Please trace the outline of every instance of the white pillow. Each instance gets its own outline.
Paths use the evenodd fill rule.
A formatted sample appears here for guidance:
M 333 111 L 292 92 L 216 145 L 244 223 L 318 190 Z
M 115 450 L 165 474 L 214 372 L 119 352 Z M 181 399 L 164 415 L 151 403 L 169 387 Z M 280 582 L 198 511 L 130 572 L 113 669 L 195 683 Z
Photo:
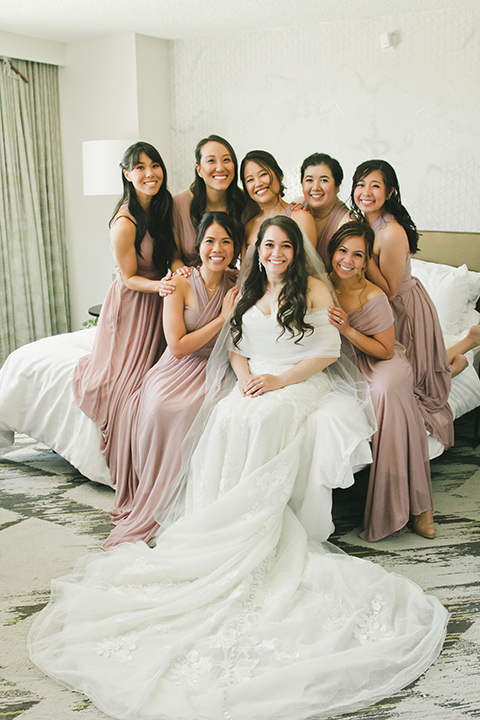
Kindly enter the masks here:
M 457 268 L 447 265 L 419 260 L 412 257 L 412 275 L 419 279 L 425 287 L 436 307 L 443 332 L 456 335 L 465 331 L 470 327 L 472 314 L 468 311 L 474 308 L 480 289 L 480 273 L 470 272 L 465 264 Z
M 474 308 L 480 296 L 480 272 L 477 272 L 469 270 L 468 273 L 470 281 L 468 296 L 469 302 L 472 308 Z

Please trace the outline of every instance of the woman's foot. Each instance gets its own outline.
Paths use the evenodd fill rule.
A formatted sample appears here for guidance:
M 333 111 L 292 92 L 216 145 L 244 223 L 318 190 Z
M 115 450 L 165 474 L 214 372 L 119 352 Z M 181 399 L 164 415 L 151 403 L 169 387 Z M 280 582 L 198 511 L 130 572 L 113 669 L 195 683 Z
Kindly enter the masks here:
M 462 372 L 468 365 L 468 361 L 464 354 L 457 354 L 450 366 L 450 370 L 453 378 Z
M 435 538 L 436 532 L 432 511 L 429 510 L 424 512 L 417 516 L 413 516 L 413 529 L 415 533 L 419 535 L 428 539 L 432 539 Z

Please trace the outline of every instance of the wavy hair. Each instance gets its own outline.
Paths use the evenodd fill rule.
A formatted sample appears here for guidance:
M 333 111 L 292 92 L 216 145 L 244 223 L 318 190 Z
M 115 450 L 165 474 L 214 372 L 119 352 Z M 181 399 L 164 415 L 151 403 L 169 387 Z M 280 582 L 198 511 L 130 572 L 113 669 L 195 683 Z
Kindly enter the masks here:
M 355 170 L 352 180 L 352 186 L 350 199 L 353 213 L 356 218 L 360 220 L 365 219 L 362 213 L 356 204 L 354 198 L 354 191 L 359 181 L 363 179 L 373 171 L 379 171 L 382 175 L 383 180 L 385 185 L 387 198 L 384 205 L 385 211 L 391 213 L 397 221 L 404 229 L 407 235 L 410 251 L 413 256 L 418 250 L 419 233 L 410 215 L 402 203 L 398 179 L 394 169 L 387 161 L 379 159 L 374 159 L 361 163 Z
M 211 211 L 204 213 L 198 226 L 195 242 L 195 249 L 198 255 L 198 264 L 200 260 L 199 248 L 207 230 L 213 224 L 217 224 L 221 226 L 233 242 L 234 248 L 234 259 L 238 257 L 242 246 L 244 231 L 243 226 L 238 223 L 228 214 L 222 211 Z
M 153 264 L 162 274 L 166 273 L 172 262 L 176 247 L 173 231 L 172 209 L 173 199 L 167 188 L 167 172 L 164 162 L 157 150 L 151 145 L 143 141 L 139 141 L 127 149 L 120 163 L 120 167 L 122 171 L 123 195 L 117 204 L 108 226 L 111 227 L 121 207 L 126 205 L 135 222 L 135 252 L 141 258 L 141 243 L 148 230 L 153 240 Z M 144 210 L 139 201 L 134 186 L 125 176 L 125 172 L 131 171 L 139 162 L 141 153 L 145 153 L 150 160 L 159 164 L 163 174 L 163 181 L 157 194 L 152 197 L 148 211 Z
M 278 301 L 277 321 L 281 328 L 280 337 L 287 331 L 295 338 L 295 343 L 300 343 L 305 334 L 313 333 L 313 326 L 304 321 L 307 307 L 308 273 L 302 232 L 295 221 L 285 216 L 275 216 L 264 221 L 260 227 L 249 272 L 245 279 L 241 297 L 236 306 L 231 321 L 231 330 L 234 347 L 238 347 L 243 334 L 242 319 L 246 311 L 258 302 L 264 295 L 268 286 L 268 282 L 265 270 L 260 266 L 258 250 L 268 229 L 273 226 L 282 230 L 292 244 L 294 252 L 293 260 L 286 270 L 284 276 L 284 284 L 280 293 Z
M 303 181 L 306 169 L 310 166 L 326 165 L 330 170 L 336 186 L 338 189 L 343 181 L 344 175 L 343 170 L 338 160 L 325 153 L 315 153 L 305 158 L 301 166 L 300 177 L 302 183 Z
M 234 150 L 230 143 L 223 138 L 214 134 L 212 134 L 207 137 L 200 140 L 195 149 L 195 160 L 197 165 L 200 165 L 202 157 L 202 149 L 209 142 L 216 142 L 224 146 L 230 155 L 234 165 L 234 176 L 227 190 L 227 204 L 228 212 L 238 224 L 242 222 L 242 215 L 246 206 L 246 201 L 244 195 L 238 185 L 238 161 Z M 195 170 L 195 178 L 190 187 L 193 197 L 190 207 L 190 218 L 196 230 L 206 210 L 207 200 L 206 183 Z

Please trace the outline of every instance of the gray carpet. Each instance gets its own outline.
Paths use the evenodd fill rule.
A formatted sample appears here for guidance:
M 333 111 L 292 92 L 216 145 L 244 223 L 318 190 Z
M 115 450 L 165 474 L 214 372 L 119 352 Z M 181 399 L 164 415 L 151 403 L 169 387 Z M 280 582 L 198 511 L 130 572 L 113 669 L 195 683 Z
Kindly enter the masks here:
M 2 593 L 0 674 L 2 689 L 0 718 L 20 717 L 24 720 L 100 720 L 107 717 L 82 696 L 63 688 L 44 676 L 28 659 L 26 639 L 33 617 L 48 600 L 50 578 L 70 572 L 78 557 L 99 547 L 109 528 L 108 512 L 113 498 L 112 490 L 87 481 L 65 461 L 43 445 L 23 436 L 18 436 L 15 448 L 0 460 L 0 540 Z M 358 538 L 366 480 L 365 474 L 359 474 L 356 486 L 346 491 L 336 491 L 334 497 L 334 517 L 337 528 L 332 540 L 347 552 L 378 562 L 386 568 L 409 577 L 441 600 L 451 614 L 446 642 L 441 656 L 425 675 L 396 696 L 370 708 L 342 717 L 359 720 L 453 720 L 480 718 L 480 585 L 479 562 L 480 530 L 480 447 L 471 448 L 472 420 L 467 416 L 456 423 L 456 446 L 432 463 L 432 470 L 438 534 L 433 542 L 408 533 L 370 545 Z

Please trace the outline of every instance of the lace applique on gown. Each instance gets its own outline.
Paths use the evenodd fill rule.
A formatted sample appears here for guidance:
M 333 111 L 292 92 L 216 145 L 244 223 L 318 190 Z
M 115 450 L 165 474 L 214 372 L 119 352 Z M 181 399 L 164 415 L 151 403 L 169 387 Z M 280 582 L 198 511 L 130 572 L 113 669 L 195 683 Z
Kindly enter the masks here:
M 448 614 L 436 598 L 425 595 L 417 585 L 372 563 L 331 550 L 331 546 L 309 542 L 306 531 L 288 504 L 303 461 L 310 453 L 305 444 L 308 421 L 335 390 L 323 372 L 310 379 L 256 399 L 242 398 L 237 386 L 215 406 L 191 460 L 185 515 L 165 530 L 152 550 L 143 543 L 122 545 L 106 553 L 86 556 L 71 575 L 52 582 L 52 600 L 35 621 L 29 638 L 31 658 L 45 672 L 67 686 L 87 694 L 98 707 L 114 717 L 132 720 L 296 720 L 300 718 L 329 718 L 333 713 L 352 711 L 388 696 L 417 678 L 437 657 L 443 642 Z M 263 326 L 262 359 L 248 354 L 254 373 L 279 354 L 277 370 L 299 361 L 297 356 L 338 352 L 338 337 L 331 333 L 325 310 L 312 315 L 316 332 L 299 347 L 286 334 L 280 338 L 275 320 L 249 311 L 244 315 L 244 353 L 254 326 Z M 341 461 L 330 439 L 320 450 L 327 464 Z

